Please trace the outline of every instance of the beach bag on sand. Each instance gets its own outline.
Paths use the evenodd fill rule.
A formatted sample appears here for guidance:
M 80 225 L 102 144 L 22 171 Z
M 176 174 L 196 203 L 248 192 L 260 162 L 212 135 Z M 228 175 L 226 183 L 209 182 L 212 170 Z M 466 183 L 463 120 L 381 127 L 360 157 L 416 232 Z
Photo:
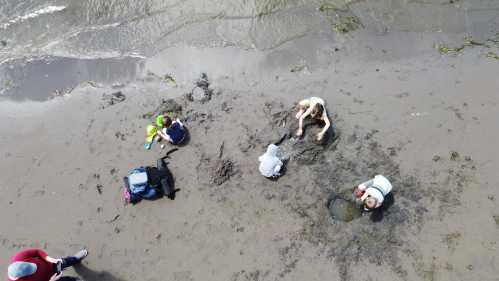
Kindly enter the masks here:
M 124 178 L 124 182 L 125 186 L 123 192 L 123 196 L 126 202 L 134 204 L 138 202 L 142 199 L 153 199 L 157 197 L 158 193 L 156 189 L 150 186 L 149 182 L 149 178 L 145 167 L 139 167 L 141 168 L 134 169 L 130 171 L 128 176 Z

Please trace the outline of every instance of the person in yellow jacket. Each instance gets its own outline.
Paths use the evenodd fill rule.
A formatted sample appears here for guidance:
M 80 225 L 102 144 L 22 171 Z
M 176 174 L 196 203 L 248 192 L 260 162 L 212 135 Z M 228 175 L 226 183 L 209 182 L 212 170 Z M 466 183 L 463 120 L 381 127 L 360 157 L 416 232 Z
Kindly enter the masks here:
M 166 140 L 173 144 L 180 144 L 184 140 L 185 134 L 185 130 L 182 124 L 178 118 L 174 121 L 166 114 L 161 114 L 156 117 L 155 124 L 149 124 L 146 128 L 146 142 L 144 146 L 146 149 L 150 149 L 154 141 L 159 141 L 161 138 Z

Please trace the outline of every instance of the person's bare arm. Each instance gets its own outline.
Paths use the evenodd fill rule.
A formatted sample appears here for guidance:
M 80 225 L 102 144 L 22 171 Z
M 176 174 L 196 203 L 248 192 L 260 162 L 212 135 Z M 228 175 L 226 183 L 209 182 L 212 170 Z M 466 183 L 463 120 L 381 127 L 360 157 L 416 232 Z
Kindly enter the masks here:
M 47 256 L 46 255 L 45 260 L 48 262 L 56 264 L 56 263 L 61 262 L 62 262 L 62 259 L 58 259 L 50 257 L 51 256 Z
M 172 142 L 171 138 L 167 135 L 168 134 L 163 133 L 160 129 L 157 133 L 160 137 L 169 142 Z
M 329 128 L 331 124 L 329 119 L 325 110 L 324 110 L 322 118 L 325 123 L 325 125 L 324 127 L 318 135 L 318 140 L 321 140 Z
M 62 278 L 62 273 L 56 273 L 54 274 L 53 274 L 49 280 L 50 281 L 56 281 L 60 279 L 61 276 Z
M 300 116 L 299 121 L 299 127 L 297 132 L 297 136 L 301 136 L 303 133 L 303 121 L 307 116 L 311 114 L 312 108 L 310 107 Z

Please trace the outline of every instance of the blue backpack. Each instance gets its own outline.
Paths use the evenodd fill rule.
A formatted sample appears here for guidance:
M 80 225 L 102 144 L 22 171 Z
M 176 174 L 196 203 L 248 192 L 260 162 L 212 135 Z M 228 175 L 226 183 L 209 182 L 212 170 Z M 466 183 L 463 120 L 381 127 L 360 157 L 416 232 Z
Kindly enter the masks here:
M 140 167 L 130 171 L 128 176 L 124 178 L 125 187 L 123 194 L 126 202 L 134 204 L 138 202 L 142 199 L 154 199 L 158 196 L 158 192 L 155 188 L 150 185 L 148 175 L 144 167 Z

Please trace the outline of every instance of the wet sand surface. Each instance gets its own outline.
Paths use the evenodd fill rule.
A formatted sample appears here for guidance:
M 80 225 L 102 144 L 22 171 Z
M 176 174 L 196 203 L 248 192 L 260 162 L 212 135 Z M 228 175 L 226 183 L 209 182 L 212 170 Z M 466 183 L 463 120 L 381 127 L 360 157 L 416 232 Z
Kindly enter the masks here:
M 457 55 L 441 55 L 435 52 L 388 60 L 372 51 L 339 50 L 329 65 L 297 68 L 285 58 L 299 55 L 321 63 L 320 55 L 311 55 L 296 43 L 270 53 L 227 48 L 201 49 L 186 46 L 167 50 L 147 60 L 143 76 L 118 89 L 127 97 L 124 101 L 111 103 L 105 98 L 118 90 L 102 84 L 82 84 L 67 95 L 42 103 L 5 101 L 0 104 L 0 154 L 5 161 L 0 162 L 1 214 L 2 223 L 0 264 L 6 265 L 10 256 L 24 247 L 42 247 L 54 256 L 65 255 L 86 245 L 91 253 L 82 266 L 66 274 L 90 280 L 497 280 L 498 262 L 497 176 L 498 154 L 493 145 L 499 141 L 497 119 L 498 63 L 484 56 L 488 49 L 480 47 L 469 48 Z M 178 102 L 177 113 L 191 132 L 189 143 L 170 155 L 169 164 L 178 192 L 175 200 L 164 199 L 125 206 L 121 195 L 122 177 L 135 166 L 151 165 L 168 151 L 155 144 L 150 152 L 143 149 L 145 126 L 153 120 L 149 116 L 168 103 Z M 296 125 L 289 115 L 295 101 L 308 96 L 323 96 L 337 132 L 336 138 L 322 146 L 311 143 L 318 127 L 308 126 L 304 140 L 286 139 L 284 145 L 293 153 L 284 176 L 276 181 L 268 181 L 257 172 L 257 159 L 271 142 L 275 142 Z M 365 215 L 348 222 L 331 221 L 326 205 L 329 194 L 346 190 L 379 172 L 385 175 L 394 183 L 394 202 L 380 215 Z M 202 102 L 186 99 L 201 71 L 210 78 L 211 100 Z M 176 85 L 161 78 L 168 73 L 176 75 Z
M 493 1 L 332 1 L 177 1 L 56 1 L 33 0 L 0 5 L 0 184 L 1 198 L 0 265 L 6 269 L 9 257 L 25 247 L 41 247 L 53 256 L 68 255 L 84 246 L 91 252 L 82 265 L 65 273 L 88 281 L 169 280 L 182 281 L 205 280 L 257 281 L 270 280 L 499 280 L 499 212 L 497 195 L 499 154 L 494 146 L 498 141 L 499 38 L 498 3 Z M 169 167 L 175 178 L 176 198 L 141 202 L 135 206 L 125 205 L 121 195 L 122 179 L 131 168 L 153 164 L 173 147 L 156 145 L 144 151 L 145 128 L 159 112 L 172 109 L 189 129 L 190 141 L 169 156 Z M 387 201 L 382 211 L 359 216 L 353 212 L 349 222 L 330 219 L 328 200 L 337 195 L 347 197 L 353 186 L 381 173 L 393 182 L 393 200 Z M 333 127 L 326 142 L 318 145 L 313 140 L 320 127 L 308 123 L 303 139 L 295 138 L 294 104 L 309 95 L 324 97 Z M 282 139 L 281 147 L 290 157 L 284 176 L 273 182 L 258 173 L 258 158 L 269 144 Z M 204 72 L 210 81 L 209 95 L 201 97 L 195 83 Z

